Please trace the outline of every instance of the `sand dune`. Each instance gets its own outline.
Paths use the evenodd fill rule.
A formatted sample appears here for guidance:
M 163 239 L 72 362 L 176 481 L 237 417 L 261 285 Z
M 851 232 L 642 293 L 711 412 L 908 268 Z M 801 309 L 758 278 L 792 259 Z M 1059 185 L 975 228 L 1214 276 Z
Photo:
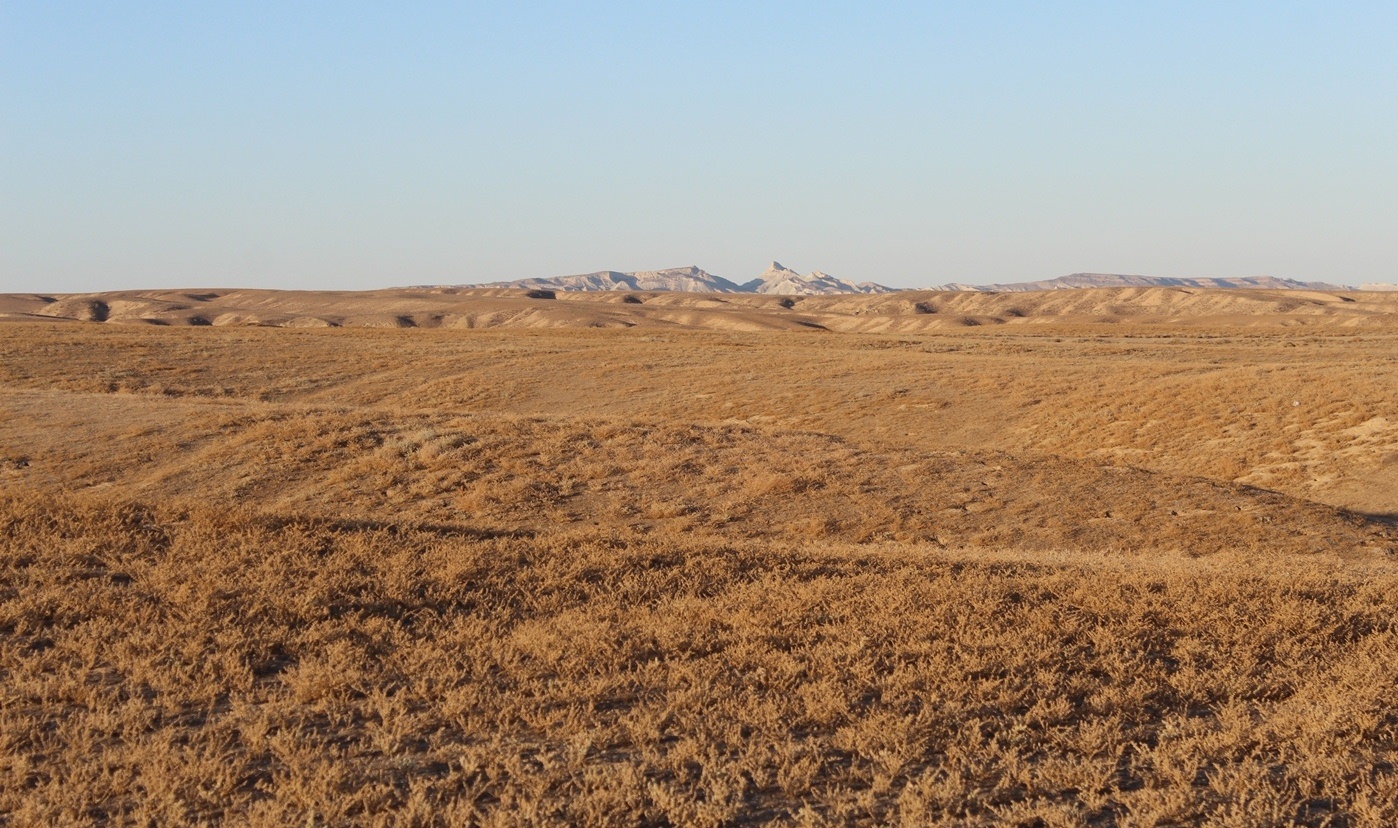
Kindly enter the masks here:
M 1142 287 L 1013 293 L 910 291 L 867 296 L 793 296 L 611 291 L 598 292 L 532 291 L 497 288 L 408 289 L 358 292 L 262 291 L 258 290 L 138 291 L 66 296 L 0 295 L 0 320 L 66 319 L 110 324 L 389 327 L 686 327 L 732 330 L 826 329 L 854 332 L 910 333 L 983 325 L 1143 323 L 1272 326 L 1305 325 L 1372 326 L 1390 324 L 1398 317 L 1398 294 L 1375 292 L 1272 291 Z

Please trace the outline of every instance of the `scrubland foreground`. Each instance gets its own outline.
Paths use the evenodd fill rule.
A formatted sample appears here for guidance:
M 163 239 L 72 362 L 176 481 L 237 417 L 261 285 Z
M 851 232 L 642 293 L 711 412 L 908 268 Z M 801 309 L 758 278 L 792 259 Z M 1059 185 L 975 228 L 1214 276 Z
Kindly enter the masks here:
M 570 327 L 451 330 L 284 329 L 30 322 L 0 326 L 0 824 L 499 825 L 534 824 L 1387 825 L 1398 824 L 1398 324 L 1388 311 L 1317 313 L 1315 303 L 1242 320 L 1207 317 L 1114 321 L 1065 314 L 1031 325 L 962 325 L 893 335 L 810 327 L 723 331 L 713 316 L 609 330 Z M 825 301 L 850 317 L 928 313 Z

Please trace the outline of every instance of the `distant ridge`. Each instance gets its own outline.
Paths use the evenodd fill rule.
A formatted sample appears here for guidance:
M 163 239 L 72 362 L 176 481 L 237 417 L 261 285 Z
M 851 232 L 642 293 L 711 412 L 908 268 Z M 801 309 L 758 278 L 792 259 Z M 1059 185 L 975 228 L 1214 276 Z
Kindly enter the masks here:
M 1345 290 L 1350 288 L 1322 282 L 1306 282 L 1267 276 L 1227 278 L 1183 278 L 1091 273 L 1077 273 L 1051 279 L 1016 283 L 985 285 L 950 284 L 934 289 L 991 292 L 1026 292 L 1031 291 L 1120 287 L 1184 287 L 1206 289 L 1274 289 Z
M 623 272 L 609 270 L 550 278 L 537 278 L 491 283 L 484 285 L 437 285 L 429 287 L 493 287 L 571 291 L 663 291 L 709 293 L 749 293 L 779 295 L 798 295 L 887 294 L 909 289 L 895 288 L 872 282 L 853 282 L 816 270 L 804 276 L 774 260 L 763 273 L 748 282 L 737 283 L 692 266 L 649 271 Z M 1398 285 L 1368 284 L 1358 287 L 1266 276 L 1211 278 L 1191 278 L 1095 273 L 1075 273 L 1051 279 L 984 285 L 953 283 L 923 289 L 939 291 L 1018 292 L 1133 287 L 1164 287 L 1206 289 L 1310 290 L 1333 291 L 1360 290 L 1396 290 Z
M 494 283 L 483 286 L 572 291 L 674 291 L 708 293 L 749 293 L 795 295 L 879 294 L 895 292 L 897 289 L 869 282 L 855 283 L 818 271 L 803 276 L 773 260 L 765 272 L 755 279 L 739 284 L 709 273 L 695 266 L 636 272 L 600 271 L 591 273 L 559 277 L 528 279 Z
M 695 265 L 654 271 L 622 272 L 608 270 L 591 273 L 550 278 L 528 279 L 493 284 L 487 286 L 576 291 L 598 291 L 619 290 L 642 291 L 673 291 L 707 293 L 730 293 L 745 292 L 742 287 L 726 279 L 710 274 Z
M 892 293 L 899 290 L 871 282 L 855 283 L 832 276 L 821 271 L 815 271 L 803 276 L 773 260 L 765 272 L 757 278 L 743 285 L 743 289 L 762 294 L 805 295 L 870 294 Z

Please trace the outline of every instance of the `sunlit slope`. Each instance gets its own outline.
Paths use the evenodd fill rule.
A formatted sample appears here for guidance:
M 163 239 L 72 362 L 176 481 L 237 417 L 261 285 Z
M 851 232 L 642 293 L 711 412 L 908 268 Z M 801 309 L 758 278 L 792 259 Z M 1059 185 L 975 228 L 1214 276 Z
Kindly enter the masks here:
M 729 333 L 643 330 L 439 331 L 188 329 L 52 324 L 0 326 L 0 409 L 10 413 L 0 424 L 7 452 L 27 450 L 26 422 L 76 406 L 61 395 L 74 392 L 160 404 L 193 397 L 226 406 L 276 405 L 382 409 L 390 417 L 402 412 L 584 418 L 632 423 L 722 425 L 831 434 L 868 448 L 929 451 L 990 450 L 1022 455 L 1048 454 L 1259 486 L 1372 514 L 1398 514 L 1398 331 L 1267 332 L 1124 325 L 1098 329 L 966 328 L 922 336 L 872 336 L 811 332 Z M 113 420 L 140 415 L 134 402 Z
M 9 479 L 56 490 L 88 489 L 161 503 L 234 503 L 271 513 L 339 518 L 374 516 L 432 524 L 469 523 L 509 531 L 604 527 L 625 532 L 760 538 L 917 541 L 943 546 L 1117 552 L 1167 551 L 1201 555 L 1225 551 L 1329 553 L 1352 557 L 1398 552 L 1398 530 L 1299 499 L 1242 486 L 1050 456 L 1019 457 L 998 451 L 869 450 L 827 435 L 738 427 L 710 427 L 475 415 L 461 416 L 311 409 L 242 410 L 209 402 L 69 396 L 61 412 L 43 408 L 50 400 L 30 397 L 20 414 L 33 428 L 22 447 L 12 426 L 5 430 L 7 454 L 24 450 L 24 468 L 8 470 Z

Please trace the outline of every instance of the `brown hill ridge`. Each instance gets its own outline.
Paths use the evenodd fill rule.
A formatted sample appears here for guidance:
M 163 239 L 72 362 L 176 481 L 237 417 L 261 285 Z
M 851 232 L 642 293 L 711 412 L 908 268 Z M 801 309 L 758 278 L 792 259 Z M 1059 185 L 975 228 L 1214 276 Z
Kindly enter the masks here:
M 189 290 L 131 291 L 76 295 L 0 294 L 0 321 L 85 322 L 165 326 L 361 327 L 416 328 L 585 328 L 640 327 L 754 331 L 772 330 L 912 333 L 962 327 L 1037 324 L 1219 324 L 1257 326 L 1330 325 L 1353 326 L 1391 325 L 1398 316 L 1398 292 L 1377 292 L 1130 287 L 1024 292 L 914 291 L 861 295 L 805 296 L 667 291 L 559 291 L 505 288 L 435 288 L 364 291 Z

